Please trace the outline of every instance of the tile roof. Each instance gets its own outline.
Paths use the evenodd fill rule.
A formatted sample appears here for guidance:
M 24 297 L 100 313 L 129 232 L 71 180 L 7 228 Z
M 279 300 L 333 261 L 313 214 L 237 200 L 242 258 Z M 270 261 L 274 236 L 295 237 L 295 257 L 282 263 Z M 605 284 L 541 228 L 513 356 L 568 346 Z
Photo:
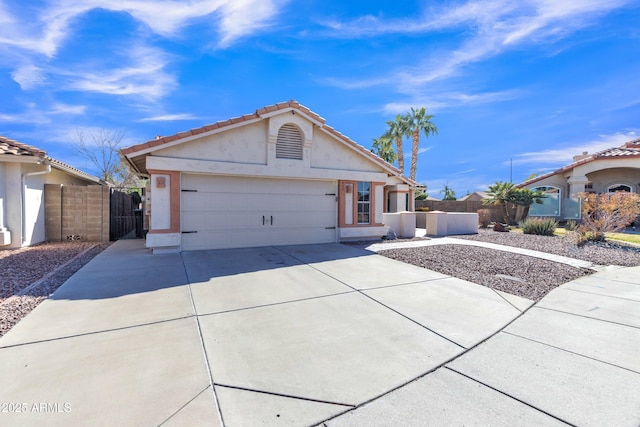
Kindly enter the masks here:
M 43 157 L 47 154 L 45 151 L 29 145 L 25 144 L 19 142 L 3 136 L 0 136 L 0 155 L 34 156 Z
M 136 167 L 139 163 L 137 160 L 135 163 L 131 157 L 136 157 L 135 153 L 164 145 L 181 139 L 245 122 L 259 119 L 268 114 L 288 109 L 294 109 L 298 110 L 314 121 L 318 123 L 320 128 L 328 133 L 350 145 L 366 156 L 394 172 L 397 176 L 402 176 L 401 171 L 392 165 L 386 162 L 374 154 L 372 152 L 326 124 L 326 120 L 294 99 L 286 102 L 283 102 L 257 109 L 254 114 L 248 114 L 212 124 L 182 132 L 169 136 L 159 137 L 144 143 L 121 149 L 121 153 Z M 409 181 L 405 176 L 403 178 Z
M 322 124 L 326 123 L 324 119 L 295 100 L 291 100 L 287 102 L 283 102 L 257 109 L 254 114 L 247 114 L 182 132 L 169 136 L 158 137 L 147 142 L 122 149 L 121 152 L 125 155 L 127 155 L 150 148 L 157 147 L 175 141 L 191 136 L 196 135 L 248 121 L 258 119 L 267 114 L 289 108 L 294 108 L 304 113 L 314 120 Z
M 519 187 L 526 186 L 557 174 L 563 173 L 581 165 L 602 159 L 621 158 L 631 158 L 640 157 L 640 138 L 628 142 L 619 147 L 614 147 L 606 149 L 588 156 L 563 167 L 552 172 L 533 178 L 518 185 Z
M 102 183 L 99 178 L 85 172 L 72 166 L 57 160 L 49 156 L 47 156 L 46 151 L 14 140 L 0 135 L 0 155 L 19 156 L 25 156 L 38 157 L 45 161 L 45 163 L 50 165 L 58 169 L 63 170 L 73 175 L 98 183 Z

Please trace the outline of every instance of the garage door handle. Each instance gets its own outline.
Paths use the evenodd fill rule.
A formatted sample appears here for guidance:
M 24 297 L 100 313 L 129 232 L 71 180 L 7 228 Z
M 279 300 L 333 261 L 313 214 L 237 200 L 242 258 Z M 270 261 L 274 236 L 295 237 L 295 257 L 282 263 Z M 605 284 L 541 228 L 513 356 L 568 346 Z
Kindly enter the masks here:
M 273 225 L 273 216 L 271 216 L 270 219 L 270 224 Z
M 265 217 L 263 214 L 262 218 L 262 222 L 264 226 L 265 224 Z
M 196 233 L 199 231 L 182 231 L 182 234 L 191 234 Z

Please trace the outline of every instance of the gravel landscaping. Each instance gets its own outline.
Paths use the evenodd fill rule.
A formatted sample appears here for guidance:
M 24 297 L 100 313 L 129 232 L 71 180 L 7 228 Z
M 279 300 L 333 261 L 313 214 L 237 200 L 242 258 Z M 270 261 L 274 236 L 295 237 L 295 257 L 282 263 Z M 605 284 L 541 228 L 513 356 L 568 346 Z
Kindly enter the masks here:
M 68 279 L 94 257 L 108 247 L 111 243 L 79 242 L 67 243 L 46 243 L 25 248 L 0 250 L 0 269 L 3 273 L 0 283 L 0 336 L 3 335 Z M 36 286 L 24 292 L 28 288 L 36 282 L 40 282 Z
M 511 294 L 538 301 L 554 288 L 562 284 L 593 272 L 542 259 L 484 248 L 462 245 L 435 245 L 419 248 L 395 249 L 380 251 L 381 255 L 456 277 Z M 501 233 L 490 230 L 479 230 L 479 234 L 467 236 L 453 236 L 461 239 L 476 240 L 546 252 L 584 260 L 603 265 L 640 266 L 640 249 L 611 244 L 588 244 L 582 247 L 576 247 L 566 237 L 526 235 L 512 232 Z

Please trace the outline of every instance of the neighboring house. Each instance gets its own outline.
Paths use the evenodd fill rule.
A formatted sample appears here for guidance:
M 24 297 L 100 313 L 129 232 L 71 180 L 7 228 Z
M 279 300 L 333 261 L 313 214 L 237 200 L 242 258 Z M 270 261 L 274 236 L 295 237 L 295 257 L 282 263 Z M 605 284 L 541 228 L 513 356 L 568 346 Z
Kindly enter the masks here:
M 400 171 L 327 125 L 323 118 L 294 100 L 262 108 L 251 114 L 154 140 L 120 151 L 137 173 L 150 179 L 146 210 L 150 215 L 146 244 L 156 252 L 276 245 L 336 242 L 351 239 L 379 238 L 387 234 L 388 229 L 383 223 L 383 212 L 414 211 L 413 190 L 418 184 L 401 175 Z
M 489 198 L 488 194 L 484 191 L 476 191 L 474 192 L 466 195 L 457 199 L 459 201 L 482 201 Z
M 26 246 L 45 241 L 44 192 L 44 184 L 56 184 L 81 186 L 101 184 L 99 179 L 47 156 L 43 150 L 0 136 L 0 246 L 16 248 Z
M 585 152 L 581 155 L 575 156 L 572 163 L 553 172 L 533 178 L 518 185 L 518 187 L 524 187 L 532 189 L 542 189 L 547 197 L 543 200 L 544 204 L 532 204 L 529 215 L 534 216 L 547 216 L 562 219 L 580 219 L 580 202 L 578 196 L 581 192 L 602 193 L 622 191 L 636 193 L 640 192 L 640 139 L 636 139 L 621 146 L 608 149 L 590 155 Z

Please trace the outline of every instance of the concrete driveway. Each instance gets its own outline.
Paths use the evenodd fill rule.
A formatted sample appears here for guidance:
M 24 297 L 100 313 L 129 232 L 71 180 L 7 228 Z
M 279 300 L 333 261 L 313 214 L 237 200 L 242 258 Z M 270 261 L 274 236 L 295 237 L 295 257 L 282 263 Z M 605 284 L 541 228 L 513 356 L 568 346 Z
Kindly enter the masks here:
M 456 407 L 472 421 L 482 414 L 506 426 L 526 419 L 537 425 L 559 423 L 563 419 L 470 377 L 497 375 L 488 367 L 506 350 L 524 358 L 533 342 L 519 343 L 499 335 L 458 357 L 509 324 L 531 306 L 532 302 L 351 247 L 339 244 L 277 247 L 150 255 L 141 241 L 118 241 L 88 264 L 0 340 L 0 403 L 12 404 L 0 412 L 0 425 L 175 425 L 196 426 L 311 425 L 327 421 L 331 425 L 385 425 L 391 418 L 406 425 L 423 425 L 415 411 L 434 420 Z M 632 396 L 640 389 L 640 373 L 624 376 Z M 497 376 L 509 388 L 508 376 Z M 633 412 L 635 402 L 622 409 Z M 544 314 L 537 322 L 550 322 Z M 426 412 L 424 402 L 433 405 Z

